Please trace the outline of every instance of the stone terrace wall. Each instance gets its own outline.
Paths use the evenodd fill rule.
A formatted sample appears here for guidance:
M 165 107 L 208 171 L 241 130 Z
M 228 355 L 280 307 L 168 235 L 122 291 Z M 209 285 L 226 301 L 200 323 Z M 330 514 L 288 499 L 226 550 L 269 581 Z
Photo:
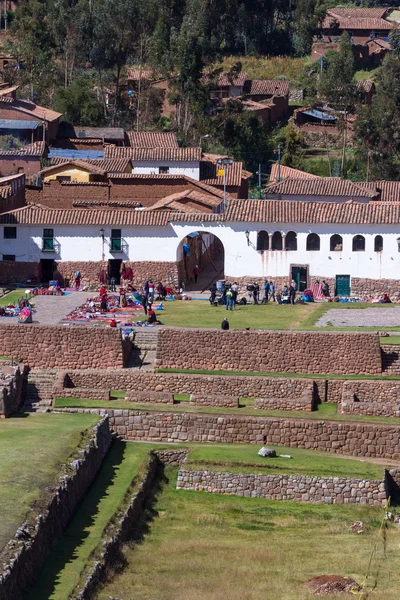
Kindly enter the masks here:
M 23 395 L 28 369 L 25 365 L 16 367 L 14 375 L 9 383 L 2 388 L 0 386 L 0 416 L 8 417 L 19 409 L 24 399 Z
M 181 469 L 178 474 L 177 489 L 204 491 L 219 494 L 234 495 L 285 501 L 289 500 L 319 504 L 356 504 L 385 505 L 386 499 L 384 481 L 354 479 L 292 475 L 236 474 L 203 470 L 195 471 Z
M 340 405 L 340 413 L 345 414 L 377 416 L 400 417 L 400 404 L 396 404 L 389 402 L 358 402 L 354 400 L 354 396 L 345 394 Z
M 263 417 L 249 417 L 185 413 L 160 413 L 129 410 L 95 409 L 74 409 L 57 409 L 57 412 L 78 413 L 107 414 L 110 419 L 110 425 L 117 434 L 128 440 L 167 442 L 205 442 L 269 444 L 304 448 L 356 456 L 400 459 L 400 427 L 372 424 L 366 424 L 316 420 L 278 419 Z
M 375 334 L 323 332 L 283 332 L 229 331 L 173 329 L 160 330 L 155 366 L 165 368 L 250 371 L 259 372 L 325 373 L 346 374 L 382 374 L 382 364 L 379 337 Z
M 173 394 L 169 392 L 156 391 L 139 391 L 129 390 L 126 394 L 125 400 L 128 402 L 149 403 L 157 403 L 174 404 L 174 399 Z
M 367 402 L 385 402 L 400 403 L 400 381 L 392 380 L 372 380 L 370 381 L 358 380 L 343 381 L 343 393 L 355 395 L 360 403 Z
M 224 407 L 239 408 L 239 398 L 231 396 L 209 395 L 193 394 L 190 397 L 190 404 L 197 406 L 211 406 Z
M 99 469 L 111 443 L 111 436 L 109 428 L 108 419 L 104 419 L 94 427 L 92 436 L 78 458 L 71 463 L 72 474 L 63 475 L 60 479 L 59 486 L 53 490 L 46 508 L 33 522 L 29 522 L 29 512 L 27 523 L 24 527 L 24 533 L 21 537 L 11 540 L 0 555 L 0 600 L 22 600 L 26 587 L 33 582 L 56 538 L 64 529 L 92 483 Z
M 17 358 L 32 367 L 45 368 L 83 369 L 100 367 L 107 368 L 124 367 L 122 338 L 119 331 L 111 328 L 72 327 L 39 325 L 1 325 L 0 330 L 0 355 Z
M 326 400 L 326 387 L 325 380 L 317 380 L 288 378 L 274 377 L 224 376 L 199 375 L 172 373 L 132 372 L 128 370 L 69 371 L 69 377 L 73 385 L 77 387 L 94 388 L 104 388 L 125 390 L 156 391 L 166 391 L 174 393 L 218 395 L 234 396 L 255 398 L 262 397 L 296 398 L 302 396 L 313 384 L 315 397 L 322 402 Z M 336 400 L 336 393 L 333 401 L 340 401 L 341 395 L 341 389 Z M 342 381 L 329 381 L 329 385 L 338 383 L 342 384 Z
M 301 411 L 311 412 L 316 408 L 315 404 L 312 399 L 311 394 L 309 396 L 305 396 L 302 398 L 296 398 L 292 399 L 288 398 L 262 398 L 256 399 L 255 406 L 256 409 L 267 410 L 278 410 Z
M 30 280 L 34 280 L 35 284 L 38 282 L 39 262 L 6 261 L 2 260 L 0 262 L 0 284 L 3 285 L 13 283 L 22 283 L 26 284 Z M 21 298 L 23 295 L 21 289 Z
M 110 400 L 110 389 L 103 389 L 99 388 L 95 389 L 91 388 L 57 388 L 53 393 L 53 397 L 72 398 L 83 398 L 93 400 Z

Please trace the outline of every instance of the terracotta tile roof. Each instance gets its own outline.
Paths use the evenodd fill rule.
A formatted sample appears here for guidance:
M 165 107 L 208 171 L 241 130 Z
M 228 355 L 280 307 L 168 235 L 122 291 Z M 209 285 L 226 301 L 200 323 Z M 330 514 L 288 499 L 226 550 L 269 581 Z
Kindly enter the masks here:
M 104 154 L 104 158 L 130 158 L 134 161 L 155 161 L 159 162 L 166 161 L 178 161 L 199 162 L 202 155 L 202 150 L 198 147 L 180 148 L 176 147 L 158 148 L 142 148 L 120 147 L 110 145 L 105 147 Z
M 219 168 L 226 168 L 226 184 L 230 186 L 240 186 L 242 178 L 242 162 L 235 162 L 231 165 L 227 165 L 226 167 L 220 167 L 214 162 L 206 160 L 202 160 L 200 164 L 200 181 L 209 185 L 224 185 L 224 176 L 218 176 L 217 173 Z
M 4 199 L 7 198 L 12 195 L 12 187 L 10 186 L 0 186 L 0 197 Z
M 42 107 L 37 105 L 29 100 L 15 100 L 11 99 L 14 108 L 23 113 L 28 114 L 42 120 L 50 121 L 50 122 L 58 120 L 62 115 L 62 114 L 47 108 Z M 6 97 L 2 97 L 0 101 L 4 101 Z
M 327 29 L 332 29 L 334 23 L 337 23 L 339 29 L 360 30 L 387 30 L 394 29 L 397 25 L 384 19 L 381 11 L 385 14 L 386 10 L 380 9 L 367 9 L 363 8 L 359 9 L 355 8 L 351 9 L 338 9 L 328 9 L 324 20 L 322 24 L 322 28 Z
M 18 86 L 13 86 L 9 87 L 2 87 L 0 90 L 0 96 L 5 96 L 14 92 L 20 87 Z
M 276 196 L 315 196 L 359 198 L 374 198 L 378 195 L 373 184 L 366 188 L 348 180 L 336 178 L 294 178 L 290 177 L 278 183 L 270 183 L 264 190 L 267 197 Z
M 129 200 L 97 200 L 77 200 L 72 203 L 72 207 L 83 208 L 120 208 L 135 208 L 143 206 L 140 202 Z
M 383 18 L 386 13 L 388 9 L 386 8 L 334 8 L 336 7 L 327 9 L 327 14 L 336 16 L 339 18 Z
M 369 188 L 372 186 L 376 187 L 376 189 L 381 191 L 381 202 L 400 202 L 400 181 L 390 181 L 382 180 L 384 181 L 366 182 L 358 182 L 357 185 L 362 187 Z
M 87 160 L 88 163 L 103 169 L 109 173 L 123 173 L 127 172 L 128 175 L 127 169 L 132 170 L 132 166 L 131 159 L 127 158 L 112 158 L 108 159 L 99 159 Z
M 192 212 L 200 212 L 189 207 L 184 203 L 178 202 L 182 200 L 193 200 L 212 208 L 220 206 L 223 200 L 222 198 L 213 196 L 203 193 L 188 189 L 182 192 L 175 193 L 161 199 L 146 210 L 158 210 L 162 208 L 168 210 L 173 204 L 175 209 L 185 212 L 189 210 Z
M 178 148 L 178 145 L 175 132 L 141 132 L 129 131 L 127 134 L 129 141 L 131 147 L 138 148 Z
M 251 95 L 275 95 L 286 96 L 289 92 L 289 81 L 281 80 L 246 80 L 244 87 L 244 93 Z
M 72 159 L 74 160 L 69 159 L 69 160 L 51 166 L 44 169 L 39 172 L 39 175 L 47 174 L 54 170 L 57 166 L 66 165 L 70 165 L 74 167 L 88 171 L 90 173 L 95 174 L 106 175 L 106 171 L 98 166 L 95 165 L 89 162 L 77 159 Z
M 141 181 L 145 180 L 149 182 L 155 181 L 158 183 L 168 185 L 169 181 L 174 180 L 174 181 L 179 180 L 183 182 L 189 182 L 193 185 L 213 195 L 223 198 L 223 191 L 204 182 L 193 179 L 185 175 L 154 174 L 138 174 L 116 173 L 110 173 L 108 177 L 110 181 L 125 179 L 131 180 L 133 186 L 137 180 Z M 228 193 L 226 197 L 230 197 Z
M 116 140 L 124 142 L 125 138 L 125 131 L 123 128 L 111 127 L 90 127 L 74 125 L 71 125 L 67 123 L 61 123 L 57 135 L 58 138 L 65 138 L 74 139 L 78 142 L 82 142 L 85 140 L 101 140 L 108 141 L 106 140 L 114 141 Z
M 196 222 L 221 220 L 221 215 L 203 212 L 198 214 L 164 211 L 128 210 L 84 209 L 80 208 L 68 209 L 54 209 L 32 204 L 0 215 L 0 224 L 53 225 L 93 225 L 97 226 L 112 225 L 130 226 L 134 225 L 141 226 L 168 226 L 171 221 Z
M 146 80 L 153 80 L 157 79 L 157 75 L 155 71 L 151 69 L 127 68 L 127 81 L 138 81 L 139 79 Z
M 226 87 L 230 86 L 243 87 L 247 78 L 247 72 L 241 72 L 235 77 L 231 77 L 229 72 L 222 72 L 214 77 L 212 73 L 207 72 L 203 74 L 202 79 L 203 83 L 214 83 L 219 87 Z
M 14 102 L 14 99 L 12 97 L 4 96 L 0 96 L 0 103 L 6 103 L 10 104 Z
M 37 141 L 22 148 L 16 149 L 4 150 L 0 150 L 0 157 L 4 156 L 5 157 L 17 156 L 15 157 L 31 156 L 41 157 L 44 155 L 46 148 L 46 143 L 43 141 Z
M 390 204 L 374 202 L 364 204 L 352 201 L 343 203 L 329 202 L 302 202 L 279 200 L 235 200 L 229 200 L 225 217 L 226 221 L 256 222 L 276 224 L 281 223 L 297 223 L 316 224 L 323 223 L 360 225 L 365 224 L 400 224 L 400 204 Z
M 375 86 L 375 84 L 373 80 L 361 80 L 356 83 L 357 90 L 366 92 L 367 93 L 371 91 Z
M 316 175 L 296 169 L 286 166 L 280 164 L 280 180 L 289 178 L 304 179 L 317 179 L 320 178 Z M 270 183 L 277 182 L 278 180 L 278 163 L 273 163 L 271 168 L 270 179 Z

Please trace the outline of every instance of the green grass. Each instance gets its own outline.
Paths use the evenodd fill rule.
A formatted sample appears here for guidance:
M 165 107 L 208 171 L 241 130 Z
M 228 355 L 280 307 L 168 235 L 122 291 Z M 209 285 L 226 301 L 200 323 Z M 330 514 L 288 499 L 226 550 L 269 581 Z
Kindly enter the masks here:
M 209 406 L 191 406 L 185 401 L 181 404 L 173 404 L 131 403 L 114 401 L 82 399 L 80 398 L 57 398 L 55 401 L 55 409 L 60 408 L 80 408 L 119 409 L 149 412 L 163 412 L 184 413 L 244 416 L 265 417 L 297 419 L 326 420 L 348 422 L 373 423 L 400 426 L 400 419 L 395 417 L 385 417 L 358 415 L 337 414 L 337 405 L 334 403 L 326 403 L 320 404 L 317 411 L 312 412 L 273 410 L 264 410 L 254 409 L 245 405 L 241 408 L 229 408 Z
M 292 460 L 278 457 L 271 459 L 258 456 L 259 447 L 253 444 L 203 444 L 194 446 L 191 450 L 186 466 L 191 470 L 202 469 L 217 471 L 227 471 L 235 473 L 292 474 L 301 474 L 313 476 L 350 477 L 358 478 L 383 480 L 384 466 L 361 460 L 341 458 L 331 454 L 323 452 L 295 448 L 274 446 L 274 444 L 268 444 L 268 447 L 275 448 L 277 455 L 292 455 Z
M 24 298 L 32 298 L 32 295 L 30 295 L 26 296 L 23 289 L 19 289 L 21 290 L 16 290 L 11 292 L 0 298 L 0 306 L 6 306 L 11 303 L 15 305 L 17 303 L 19 299 Z
M 375 67 L 377 68 L 366 70 L 360 70 L 356 71 L 354 77 L 356 81 L 364 80 L 369 79 L 375 80 L 381 69 L 381 67 Z
M 83 432 L 99 420 L 98 416 L 86 414 L 77 415 L 45 414 L 36 413 L 9 419 L 0 419 L 0 549 L 5 545 L 25 519 L 30 507 L 39 499 L 44 488 L 57 482 L 61 467 L 74 453 L 82 438 Z
M 126 392 L 122 390 L 111 390 L 110 393 L 110 398 L 115 399 L 124 399 L 126 395 Z
M 145 600 L 312 600 L 317 597 L 302 584 L 313 576 L 336 574 L 352 577 L 362 584 L 377 534 L 384 509 L 351 505 L 335 505 L 331 506 L 272 501 L 175 490 L 177 468 L 168 467 L 166 471 L 167 481 L 155 507 L 157 514 L 143 543 L 133 548 L 125 547 L 124 554 L 127 562 L 123 570 L 97 594 L 99 600 L 114 598 Z M 376 582 L 374 593 L 369 597 L 377 600 L 398 600 L 400 577 L 398 566 L 400 558 L 400 529 L 390 524 L 385 533 L 385 545 L 379 537 L 370 570 L 371 583 Z M 349 527 L 357 519 L 365 523 L 365 534 L 351 534 Z
M 149 446 L 145 444 L 125 443 L 120 441 L 116 441 L 105 460 L 97 478 L 66 531 L 57 542 L 39 575 L 36 584 L 29 594 L 29 600 L 66 600 L 71 597 L 72 592 L 79 580 L 81 574 L 88 562 L 89 556 L 101 543 L 104 530 L 121 504 L 134 478 L 138 482 L 141 476 L 141 465 L 145 465 L 149 451 Z
M 380 341 L 381 345 L 400 345 L 400 335 L 392 335 L 388 337 L 380 337 Z

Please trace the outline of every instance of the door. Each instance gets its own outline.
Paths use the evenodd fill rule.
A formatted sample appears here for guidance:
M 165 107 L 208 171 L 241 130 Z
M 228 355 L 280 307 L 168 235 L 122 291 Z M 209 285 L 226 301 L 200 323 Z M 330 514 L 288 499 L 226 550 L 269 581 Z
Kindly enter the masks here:
M 120 285 L 120 277 L 121 279 L 120 269 L 122 261 L 122 259 L 110 259 L 108 262 L 108 278 L 109 280 L 114 277 L 116 281 L 116 284 Z
M 292 279 L 296 282 L 298 291 L 303 292 L 307 288 L 308 272 L 308 268 L 304 266 L 293 266 L 292 269 Z
M 51 280 L 53 279 L 54 271 L 54 260 L 52 259 L 41 259 L 40 261 L 41 277 L 41 283 L 47 283 Z
M 336 275 L 336 284 L 335 295 L 340 296 L 350 296 L 350 275 Z

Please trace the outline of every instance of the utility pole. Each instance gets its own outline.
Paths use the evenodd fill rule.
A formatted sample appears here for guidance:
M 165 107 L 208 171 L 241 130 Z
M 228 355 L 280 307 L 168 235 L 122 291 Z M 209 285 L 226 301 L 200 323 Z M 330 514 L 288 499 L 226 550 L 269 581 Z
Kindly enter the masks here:
M 261 190 L 261 165 L 259 162 L 258 177 L 258 186 Z
M 279 183 L 281 179 L 280 175 L 280 171 L 281 153 L 281 146 L 279 142 L 278 144 L 278 168 L 277 183 Z
M 227 166 L 229 166 L 233 164 L 233 159 L 225 157 L 224 158 L 220 158 L 216 160 L 218 165 L 223 167 L 224 174 L 223 177 L 224 177 L 223 182 L 224 189 L 223 206 L 223 212 L 225 212 L 226 208 L 226 172 Z

